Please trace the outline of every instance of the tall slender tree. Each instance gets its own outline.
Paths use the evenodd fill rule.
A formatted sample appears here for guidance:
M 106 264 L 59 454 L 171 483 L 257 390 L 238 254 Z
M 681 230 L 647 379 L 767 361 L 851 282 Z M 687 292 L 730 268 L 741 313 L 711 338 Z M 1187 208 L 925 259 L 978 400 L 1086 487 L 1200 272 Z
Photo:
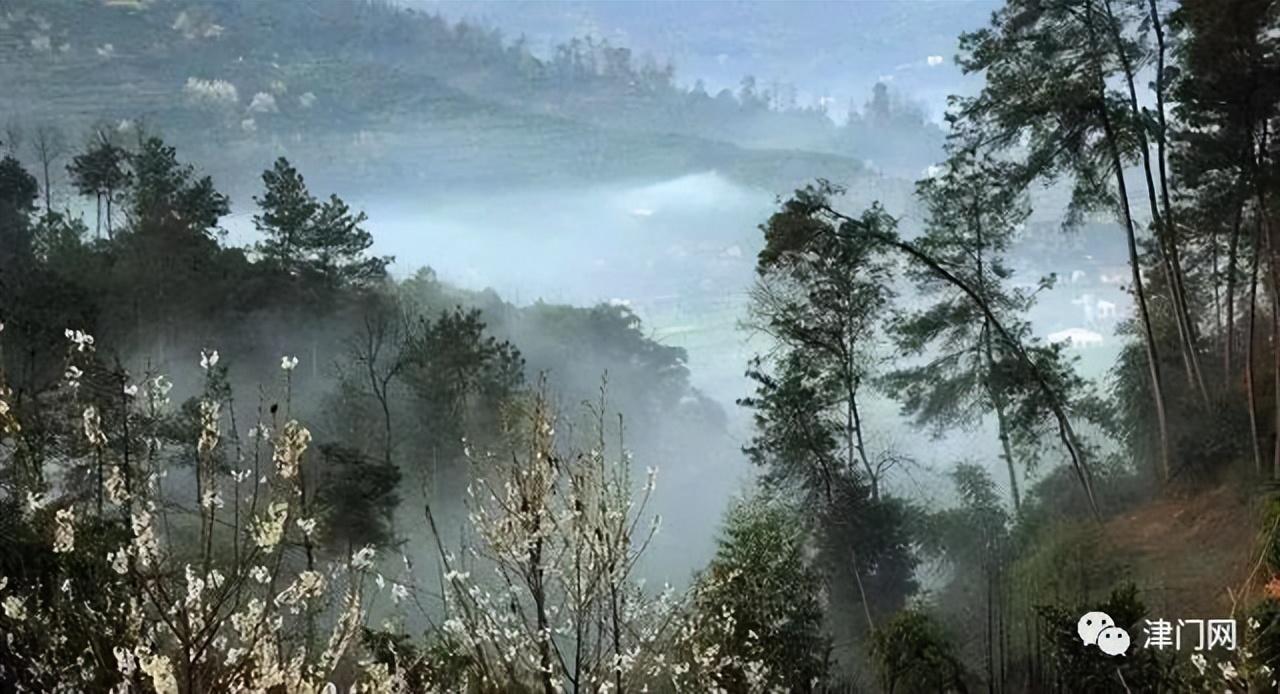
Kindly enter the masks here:
M 1236 343 L 1242 338 L 1245 345 L 1243 386 L 1248 407 L 1255 469 L 1261 473 L 1265 469 L 1261 450 L 1255 360 L 1258 266 L 1268 246 L 1267 229 L 1269 175 L 1271 155 L 1266 146 L 1268 122 L 1275 117 L 1280 100 L 1280 53 L 1268 30 L 1276 23 L 1272 3 L 1262 0 L 1184 0 L 1168 21 L 1177 38 L 1175 52 L 1179 68 L 1172 81 L 1173 111 L 1181 126 L 1172 136 L 1171 163 L 1175 177 L 1188 192 L 1187 205 L 1201 211 L 1228 208 L 1233 219 L 1226 250 L 1225 280 L 1224 368 L 1228 384 L 1234 382 Z M 1246 328 L 1237 339 L 1236 317 L 1238 285 L 1243 279 L 1246 283 Z M 1205 226 L 1187 230 L 1203 235 Z M 1240 266 L 1249 260 L 1247 277 Z M 1280 459 L 1273 454 L 1273 471 Z
M 95 232 L 100 239 L 105 214 L 108 239 L 113 236 L 113 224 L 112 205 L 118 194 L 129 185 L 131 177 L 129 166 L 129 153 L 114 142 L 107 130 L 99 129 L 93 133 L 88 144 L 83 152 L 74 156 L 66 168 L 73 184 L 81 195 L 95 197 L 97 217 Z
M 801 361 L 812 379 L 817 400 L 810 405 L 817 414 L 816 426 L 828 431 L 838 445 L 842 474 L 860 474 L 875 499 L 880 495 L 881 472 L 867 446 L 862 408 L 874 376 L 882 325 L 892 293 L 890 286 L 890 268 L 874 246 L 820 232 L 808 225 L 823 224 L 811 215 L 822 196 L 798 195 L 765 226 L 766 244 L 757 263 L 758 280 L 752 291 L 750 326 L 775 339 L 780 358 Z
M 1128 250 L 1132 290 L 1146 352 L 1152 403 L 1157 415 L 1160 445 L 1159 476 L 1167 480 L 1171 473 L 1169 431 L 1160 354 L 1152 324 L 1137 237 L 1138 227 L 1130 204 L 1125 164 L 1135 159 L 1132 115 L 1127 98 L 1111 89 L 1120 70 L 1111 43 L 1107 8 L 1098 0 L 1011 0 L 993 15 L 991 27 L 962 35 L 960 64 L 967 73 L 984 73 L 987 83 L 977 96 L 958 100 L 959 123 L 969 141 L 1001 149 L 1018 149 L 1023 159 L 1023 180 L 1050 179 L 1064 174 L 1072 178 L 1073 194 L 1068 222 L 1079 222 L 1086 212 L 1100 207 L 1114 209 L 1122 226 Z M 1106 183 L 1113 178 L 1114 189 Z
M 1195 342 L 1195 327 L 1189 317 L 1176 234 L 1172 222 L 1164 157 L 1164 44 L 1161 18 L 1156 6 L 1127 7 L 1112 0 L 1103 0 L 1101 5 L 1120 77 L 1126 89 L 1129 122 L 1134 124 L 1129 128 L 1145 182 L 1149 210 L 1155 235 L 1156 256 L 1168 287 L 1181 354 L 1188 379 L 1197 389 L 1204 404 L 1208 405 L 1208 393 L 1201 369 Z M 1139 105 L 1136 73 L 1145 61 L 1152 60 L 1151 52 L 1142 37 L 1130 36 L 1129 26 L 1150 22 L 1157 37 L 1155 55 L 1156 81 L 1152 84 L 1158 113 L 1152 119 Z M 1158 144 L 1159 191 L 1156 186 L 1148 128 L 1154 130 Z M 1164 209 L 1157 200 L 1157 195 L 1163 196 Z
M 1003 459 L 1007 469 L 1010 495 L 1015 511 L 1021 507 L 1015 449 L 1014 422 L 1010 415 L 1010 384 L 1002 379 L 1011 372 L 1000 365 L 1013 358 L 980 308 L 957 287 L 924 267 L 913 265 L 909 271 L 921 295 L 935 302 L 896 320 L 892 330 L 900 348 L 907 354 L 920 354 L 930 349 L 929 358 L 923 365 L 900 368 L 885 379 L 917 422 L 941 433 L 952 426 L 973 426 L 989 413 L 994 416 Z M 975 153 L 973 149 L 957 143 L 941 173 L 918 184 L 918 194 L 928 211 L 925 234 L 914 243 L 968 284 L 991 309 L 1022 336 L 1029 330 L 1019 317 L 1030 307 L 1031 297 L 1006 285 L 1012 273 L 1002 259 L 1013 237 L 1030 212 L 1017 180 L 1016 166 Z
M 47 123 L 37 127 L 32 138 L 31 147 L 41 167 L 43 195 L 44 200 L 45 214 L 50 216 L 53 212 L 52 201 L 51 169 L 55 161 L 65 154 L 65 141 L 61 130 L 56 125 Z

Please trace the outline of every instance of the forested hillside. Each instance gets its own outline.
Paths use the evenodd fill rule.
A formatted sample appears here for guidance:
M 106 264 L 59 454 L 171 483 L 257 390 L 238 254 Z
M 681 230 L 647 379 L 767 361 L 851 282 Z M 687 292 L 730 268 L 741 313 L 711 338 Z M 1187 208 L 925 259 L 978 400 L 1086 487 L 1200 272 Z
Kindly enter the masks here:
M 75 132 L 100 122 L 140 119 L 161 130 L 217 174 L 266 165 L 263 148 L 325 172 L 325 182 L 349 188 L 398 179 L 483 183 L 679 174 L 713 168 L 780 192 L 816 174 L 846 180 L 859 175 L 866 159 L 912 177 L 929 164 L 942 132 L 883 91 L 868 96 L 868 107 L 840 128 L 821 109 L 791 105 L 745 76 L 740 90 L 713 95 L 677 84 L 673 67 L 641 59 L 622 46 L 591 38 L 569 42 L 550 56 L 535 57 L 518 37 L 382 3 L 331 1 L 309 3 L 199 2 L 7 1 L 0 40 L 6 109 L 15 121 L 42 122 L 51 117 Z

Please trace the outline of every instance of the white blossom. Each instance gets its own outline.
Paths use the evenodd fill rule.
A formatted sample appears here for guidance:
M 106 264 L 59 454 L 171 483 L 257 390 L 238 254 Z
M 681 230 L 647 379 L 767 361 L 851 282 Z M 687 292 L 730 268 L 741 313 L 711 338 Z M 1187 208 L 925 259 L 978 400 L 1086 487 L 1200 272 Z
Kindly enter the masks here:
M 351 562 L 352 566 L 357 569 L 367 569 L 371 567 L 374 559 L 375 551 L 373 545 L 367 545 L 353 555 Z
M 75 517 L 73 508 L 67 507 L 57 511 L 55 515 L 55 537 L 53 547 L 54 553 L 68 553 L 74 550 L 74 525 Z
M 43 493 L 34 493 L 28 490 L 26 493 L 26 502 L 24 507 L 25 513 L 29 516 L 41 510 L 47 506 L 49 501 Z
M 109 500 L 113 503 L 118 505 L 122 505 L 131 497 L 123 474 L 122 467 L 118 465 L 113 465 L 110 469 L 105 485 L 105 489 Z
M 265 517 L 260 517 L 254 526 L 252 532 L 255 543 L 261 548 L 270 549 L 276 546 L 282 538 L 287 514 L 288 504 L 284 502 L 278 501 L 270 504 Z
M 137 662 L 132 652 L 128 649 L 120 646 L 115 646 L 113 651 L 117 664 L 117 671 L 127 679 L 131 678 L 137 667 Z
M 224 508 L 224 502 L 219 490 L 215 486 L 203 491 L 201 501 L 201 506 L 207 510 L 212 510 Z
M 302 458 L 311 440 L 311 435 L 308 429 L 302 426 L 294 419 L 286 423 L 274 445 L 273 457 L 277 467 L 277 472 L 283 480 L 293 479 L 297 474 L 300 468 Z
M 219 360 L 219 354 L 217 350 L 206 351 L 202 350 L 201 353 L 200 365 L 202 369 L 207 371 L 215 366 Z
M 16 621 L 23 621 L 27 618 L 27 613 L 24 600 L 17 596 L 10 595 L 5 598 L 2 605 L 5 616 Z
M 168 656 L 160 655 L 156 656 L 149 654 L 140 658 L 142 671 L 150 677 L 152 685 L 157 694 L 179 694 L 178 684 Z
M 394 583 L 391 590 L 391 594 L 393 603 L 397 604 L 408 597 L 409 593 L 407 587 L 401 583 Z
M 94 343 L 94 336 L 79 330 L 75 330 L 68 328 L 64 333 L 67 339 L 71 341 L 79 352 L 83 352 L 87 350 L 92 350 Z
M 113 571 L 120 575 L 125 575 L 128 571 L 128 555 L 125 550 L 111 551 L 107 555 L 107 559 Z
M 95 406 L 90 405 L 85 408 L 82 417 L 84 434 L 90 445 L 97 447 L 105 445 L 108 441 L 106 435 L 101 428 L 101 418 Z

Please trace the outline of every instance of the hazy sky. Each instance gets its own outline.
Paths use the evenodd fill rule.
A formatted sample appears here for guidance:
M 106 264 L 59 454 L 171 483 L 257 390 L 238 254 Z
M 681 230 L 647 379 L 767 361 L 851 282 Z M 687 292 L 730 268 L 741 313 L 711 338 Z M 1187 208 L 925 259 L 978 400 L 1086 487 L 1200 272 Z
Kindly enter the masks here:
M 401 0 L 409 5 L 439 12 L 452 19 L 469 19 L 500 28 L 511 37 L 524 34 L 535 51 L 544 54 L 557 44 L 575 36 L 593 35 L 633 49 L 638 56 L 651 55 L 660 61 L 669 59 L 676 65 L 678 80 L 688 84 L 701 77 L 712 91 L 725 87 L 735 88 L 743 75 L 753 74 L 762 86 L 775 81 L 793 83 L 809 101 L 825 95 L 832 100 L 832 112 L 843 115 L 851 98 L 861 106 L 875 82 L 885 79 L 910 97 L 923 101 L 936 119 L 943 110 L 947 94 L 967 91 L 978 83 L 964 78 L 954 64 L 958 33 L 982 26 L 1000 3 L 993 0 L 886 0 L 741 2 L 734 0 L 690 2 L 639 0 L 541 2 L 429 0 Z

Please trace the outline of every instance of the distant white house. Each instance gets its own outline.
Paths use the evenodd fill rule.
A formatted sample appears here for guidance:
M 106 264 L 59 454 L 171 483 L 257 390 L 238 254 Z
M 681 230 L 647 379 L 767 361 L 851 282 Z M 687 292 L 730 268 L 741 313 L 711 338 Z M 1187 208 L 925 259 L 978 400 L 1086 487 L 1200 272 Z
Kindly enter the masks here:
M 1085 326 L 1092 327 L 1105 323 L 1114 322 L 1118 317 L 1118 308 L 1115 303 L 1101 299 L 1091 293 L 1085 293 L 1071 300 L 1072 304 L 1081 307 Z
M 1070 328 L 1048 334 L 1047 339 L 1053 344 L 1065 343 L 1074 348 L 1087 348 L 1099 346 L 1103 343 L 1104 337 L 1099 333 L 1083 328 Z
M 1096 315 L 1099 320 L 1115 320 L 1117 317 L 1117 305 L 1111 302 L 1103 300 L 1099 300 L 1096 305 Z

